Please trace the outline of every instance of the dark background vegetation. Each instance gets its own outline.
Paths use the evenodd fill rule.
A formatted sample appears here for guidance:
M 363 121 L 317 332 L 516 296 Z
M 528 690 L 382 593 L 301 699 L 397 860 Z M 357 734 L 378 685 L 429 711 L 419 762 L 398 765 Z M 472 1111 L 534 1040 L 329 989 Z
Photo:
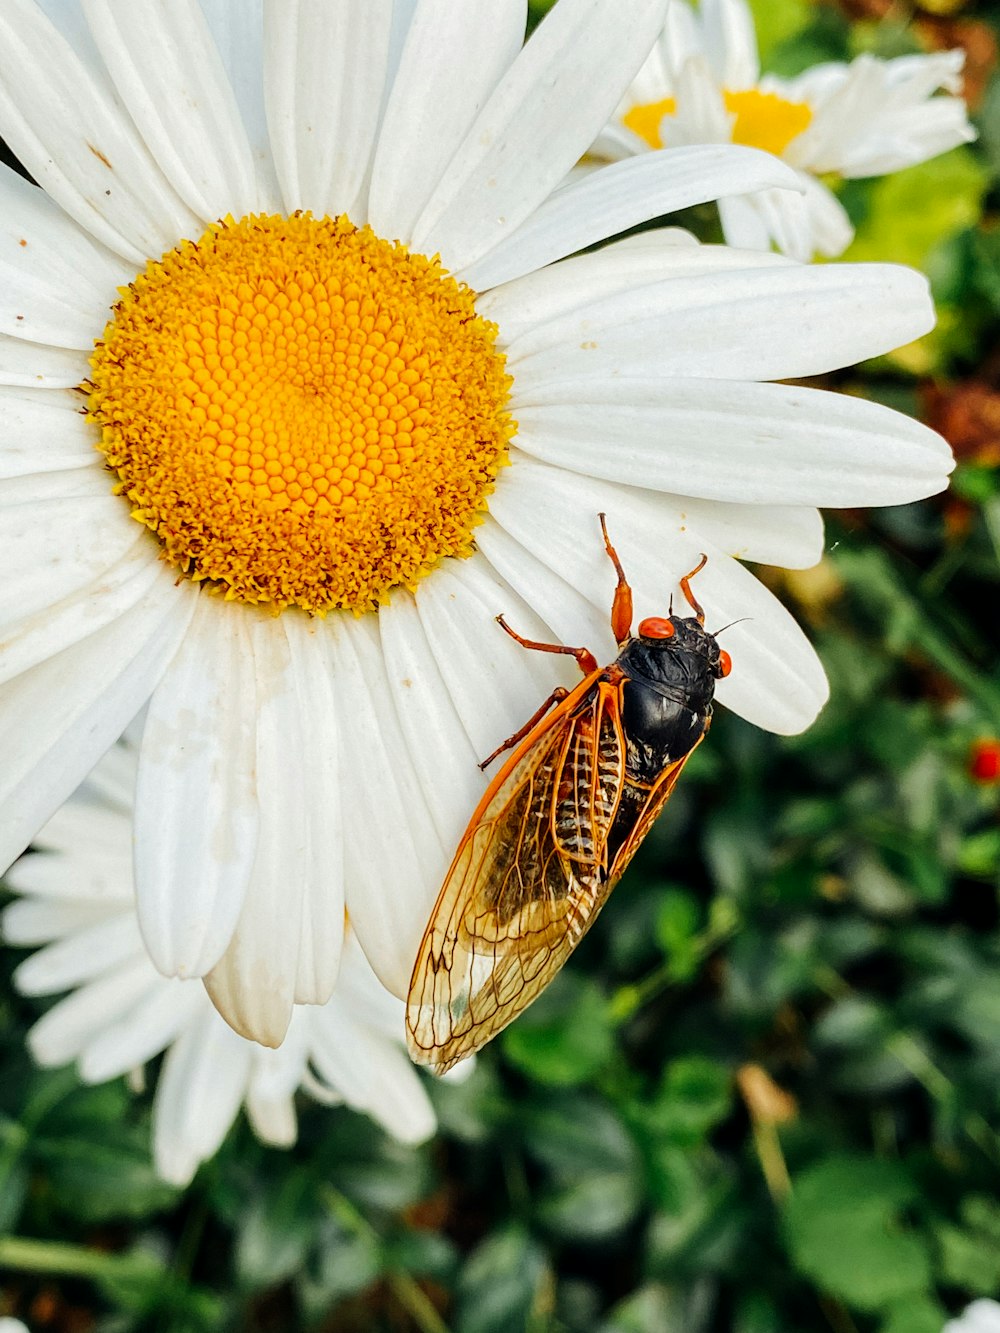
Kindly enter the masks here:
M 84 1090 L 69 1071 L 38 1073 L 24 1054 L 24 1033 L 40 1009 L 4 988 L 0 1022 L 0 1309 L 24 1318 L 34 1333 L 244 1332 L 443 1333 L 933 1333 L 972 1297 L 1000 1294 L 1000 740 L 1000 562 L 1000 92 L 997 16 L 987 4 L 771 1 L 758 5 L 767 63 L 785 74 L 822 59 L 965 45 L 979 143 L 883 181 L 852 183 L 843 193 L 860 231 L 850 257 L 900 259 L 930 274 L 941 313 L 939 329 L 920 343 L 837 378 L 837 386 L 925 417 L 949 435 L 960 462 L 950 494 L 921 505 L 831 517 L 823 565 L 802 575 L 760 571 L 807 625 L 829 670 L 833 699 L 805 736 L 779 740 L 723 713 L 605 915 L 555 985 L 484 1057 L 467 1085 L 434 1087 L 442 1133 L 422 1150 L 399 1148 L 360 1116 L 303 1105 L 299 1145 L 288 1153 L 262 1148 L 242 1122 L 185 1193 L 157 1182 L 149 1164 L 149 1100 L 116 1083 Z M 22 955 L 3 952 L 5 976 Z

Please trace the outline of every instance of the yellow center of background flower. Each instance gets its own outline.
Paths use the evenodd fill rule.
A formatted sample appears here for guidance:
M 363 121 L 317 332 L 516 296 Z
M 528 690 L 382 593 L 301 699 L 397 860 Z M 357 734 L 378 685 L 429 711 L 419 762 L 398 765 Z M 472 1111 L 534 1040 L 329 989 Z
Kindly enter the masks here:
M 732 142 L 761 149 L 780 156 L 794 139 L 808 127 L 813 116 L 808 104 L 793 102 L 771 92 L 750 89 L 741 91 L 723 91 L 723 98 L 726 110 L 734 118 L 731 137 Z M 654 149 L 665 147 L 669 141 L 663 139 L 663 119 L 676 113 L 676 98 L 667 97 L 657 101 L 632 107 L 624 116 L 624 125 Z
M 413 586 L 441 556 L 470 554 L 472 528 L 481 516 L 515 426 L 505 407 L 510 385 L 493 325 L 477 316 L 472 292 L 430 260 L 353 226 L 346 217 L 317 220 L 303 213 L 289 218 L 259 216 L 213 225 L 197 243 L 185 242 L 141 273 L 123 294 L 93 356 L 88 413 L 101 428 L 101 448 L 137 518 L 159 536 L 165 557 L 194 579 L 214 581 L 232 598 L 320 612 L 339 607 L 361 612 L 380 604 L 393 586 Z

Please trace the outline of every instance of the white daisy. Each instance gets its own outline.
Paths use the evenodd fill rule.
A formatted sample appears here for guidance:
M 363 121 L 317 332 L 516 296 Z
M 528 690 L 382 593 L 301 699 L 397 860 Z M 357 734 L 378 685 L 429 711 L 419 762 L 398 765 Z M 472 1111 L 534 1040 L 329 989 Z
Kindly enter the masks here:
M 973 1302 L 968 1306 L 960 1317 L 949 1321 L 944 1327 L 942 1333 L 1000 1333 L 1000 1304 L 990 1299 L 981 1299 Z
M 882 175 L 921 162 L 976 137 L 961 96 L 931 96 L 941 88 L 958 93 L 964 54 L 961 50 L 883 60 L 864 54 L 850 63 L 825 62 L 790 80 L 761 74 L 752 14 L 746 0 L 702 0 L 698 11 L 682 0 L 674 0 L 655 47 L 591 152 L 613 161 L 664 146 L 731 143 L 750 145 L 775 153 L 797 171 L 802 193 L 770 189 L 718 202 L 726 240 L 732 245 L 768 250 L 773 243 L 781 252 L 808 261 L 816 253 L 832 257 L 843 253 L 854 235 L 848 216 L 832 191 L 816 177 L 829 174 L 852 178 Z
M 295 1093 L 301 1088 L 326 1104 L 342 1103 L 371 1115 L 390 1133 L 407 1144 L 422 1141 L 435 1131 L 435 1117 L 422 1084 L 403 1047 L 403 1003 L 380 986 L 353 935 L 348 931 L 337 988 L 324 1006 L 295 1006 L 284 1043 L 275 1051 L 238 1036 L 217 1013 L 199 981 L 166 978 L 155 970 L 142 943 L 136 916 L 131 859 L 131 795 L 134 785 L 135 753 L 118 745 L 100 762 L 87 782 L 36 836 L 36 848 L 8 871 L 7 886 L 24 896 L 4 909 L 0 923 L 7 944 L 42 947 L 18 966 L 13 979 L 20 993 L 39 996 L 73 991 L 47 1011 L 28 1033 L 31 1053 L 43 1067 L 77 1061 L 84 1082 L 96 1083 L 132 1072 L 166 1051 L 153 1104 L 153 1150 L 158 1174 L 177 1185 L 187 1184 L 200 1163 L 214 1155 L 243 1104 L 256 1134 L 266 1143 L 289 1147 L 296 1139 Z
M 815 563 L 823 540 L 817 505 L 897 504 L 941 490 L 952 462 L 946 445 L 922 425 L 869 402 L 766 381 L 812 375 L 889 349 L 922 334 L 934 320 L 924 279 L 894 265 L 809 269 L 775 256 L 704 247 L 668 231 L 564 261 L 563 257 L 661 213 L 732 192 L 782 186 L 795 176 L 772 156 L 726 145 L 644 155 L 558 188 L 617 105 L 664 23 L 666 0 L 634 0 L 627 25 L 611 0 L 561 0 L 522 50 L 526 0 L 493 0 L 487 24 L 479 6 L 404 0 L 58 0 L 55 25 L 35 0 L 0 5 L 0 132 L 42 189 L 3 172 L 0 181 L 0 532 L 8 578 L 0 612 L 0 865 L 8 865 L 148 701 L 136 789 L 135 852 L 140 929 L 163 974 L 200 977 L 239 1031 L 277 1045 L 296 1003 L 324 1003 L 336 983 L 345 907 L 375 973 L 400 996 L 448 859 L 482 787 L 477 762 L 522 723 L 565 672 L 564 663 L 521 649 L 493 623 L 499 611 L 523 634 L 587 644 L 609 659 L 611 576 L 596 518 L 604 510 L 644 613 L 665 607 L 674 581 L 708 552 L 698 591 L 714 625 L 749 616 L 727 638 L 734 666 L 721 701 L 763 726 L 790 733 L 812 721 L 828 688 L 816 655 L 788 614 L 734 557 L 798 567 Z M 87 416 L 71 386 L 91 380 Z

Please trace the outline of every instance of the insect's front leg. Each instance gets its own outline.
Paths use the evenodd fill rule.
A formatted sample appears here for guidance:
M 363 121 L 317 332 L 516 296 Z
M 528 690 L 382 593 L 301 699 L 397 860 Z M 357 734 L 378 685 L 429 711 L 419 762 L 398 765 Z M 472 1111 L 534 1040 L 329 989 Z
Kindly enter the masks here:
M 541 706 L 531 717 L 524 726 L 508 738 L 489 755 L 479 766 L 483 771 L 499 755 L 519 743 L 544 716 L 552 706 L 568 696 L 569 690 L 557 685 Z
M 611 560 L 616 571 L 617 579 L 611 614 L 611 628 L 619 647 L 630 637 L 633 613 L 632 590 L 627 580 L 617 552 L 611 542 L 607 531 L 606 516 L 602 511 L 599 516 L 606 552 Z
M 590 651 L 584 648 L 575 648 L 563 645 L 548 644 L 523 638 L 507 624 L 502 614 L 495 618 L 505 632 L 523 647 L 532 650 L 557 654 L 574 656 L 584 675 L 589 675 L 599 670 L 599 665 L 596 659 Z

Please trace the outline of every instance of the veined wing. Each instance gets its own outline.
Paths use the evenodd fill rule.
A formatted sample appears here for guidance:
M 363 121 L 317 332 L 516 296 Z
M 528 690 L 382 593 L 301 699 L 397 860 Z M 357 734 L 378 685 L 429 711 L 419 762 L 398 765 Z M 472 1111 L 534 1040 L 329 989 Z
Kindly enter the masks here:
M 482 1046 L 511 1021 L 538 995 L 561 967 L 593 921 L 612 887 L 607 864 L 607 840 L 625 783 L 625 747 L 620 718 L 620 686 L 603 675 L 586 680 L 532 731 L 497 775 L 472 818 L 439 895 L 416 959 L 407 1003 L 407 1040 L 413 1058 L 442 1072 Z
M 609 880 L 611 889 L 621 879 L 630 862 L 669 798 L 687 761 L 701 743 L 708 730 L 707 726 L 697 741 L 683 757 L 665 767 L 650 790 L 647 798 L 640 808 L 633 827 L 614 855 L 609 873 Z

